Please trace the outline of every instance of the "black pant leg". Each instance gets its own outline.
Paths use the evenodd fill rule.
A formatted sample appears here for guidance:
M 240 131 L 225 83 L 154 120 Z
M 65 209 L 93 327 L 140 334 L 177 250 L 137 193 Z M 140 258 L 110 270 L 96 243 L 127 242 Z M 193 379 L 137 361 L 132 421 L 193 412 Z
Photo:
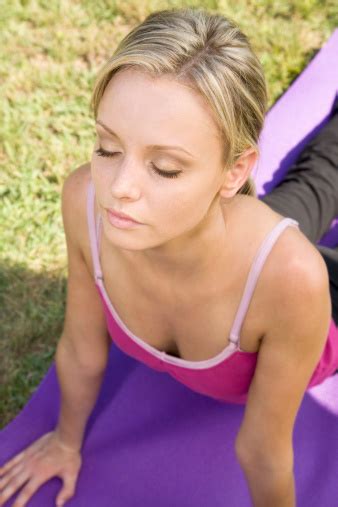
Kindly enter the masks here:
M 312 243 L 317 243 L 328 229 L 332 221 L 338 214 L 338 97 L 337 97 L 329 120 L 305 147 L 282 181 L 270 192 L 260 199 L 281 215 L 293 218 L 299 222 L 299 227 Z
M 338 248 L 331 248 L 321 245 L 317 245 L 317 248 L 321 254 L 326 264 L 328 270 L 330 286 L 330 291 L 332 306 L 332 316 L 337 326 L 338 324 Z

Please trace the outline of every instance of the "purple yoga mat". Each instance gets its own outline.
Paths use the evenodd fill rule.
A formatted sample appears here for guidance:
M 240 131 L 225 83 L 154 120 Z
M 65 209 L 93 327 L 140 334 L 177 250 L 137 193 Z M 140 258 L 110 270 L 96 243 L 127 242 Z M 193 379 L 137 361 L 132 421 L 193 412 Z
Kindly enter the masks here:
M 234 441 L 246 406 L 223 403 L 194 392 L 165 373 L 153 370 L 126 355 L 112 343 L 109 360 L 99 397 L 87 425 L 83 449 L 83 464 L 78 480 L 76 494 L 66 505 L 81 507 L 137 507 L 141 505 L 149 507 L 248 507 L 252 506 L 246 481 L 234 454 Z M 327 118 L 338 86 L 338 29 L 287 91 L 269 111 L 261 141 L 262 157 L 256 175 L 258 194 L 263 195 L 280 181 L 301 148 L 306 138 Z M 296 419 L 294 433 L 294 448 L 297 507 L 332 507 L 338 504 L 338 398 L 338 374 L 306 392 Z M 16 454 L 44 433 L 53 429 L 57 421 L 60 401 L 59 386 L 54 363 L 22 411 L 0 433 L 0 465 Z M 62 484 L 61 479 L 53 478 L 42 486 L 31 499 L 29 506 L 49 507 L 55 505 L 55 500 Z M 333 222 L 330 233 L 322 243 L 330 246 L 338 243 L 338 232 Z M 18 494 L 5 504 L 11 506 Z
M 338 29 L 336 29 L 325 45 L 292 84 L 287 91 L 273 106 L 266 116 L 264 128 L 260 137 L 259 145 L 261 153 L 258 163 L 254 168 L 252 175 L 255 181 L 258 195 L 260 197 L 271 191 L 282 179 L 305 145 L 318 131 L 328 118 L 338 89 Z M 335 246 L 338 242 L 338 216 L 332 222 L 329 230 L 318 243 L 327 246 Z

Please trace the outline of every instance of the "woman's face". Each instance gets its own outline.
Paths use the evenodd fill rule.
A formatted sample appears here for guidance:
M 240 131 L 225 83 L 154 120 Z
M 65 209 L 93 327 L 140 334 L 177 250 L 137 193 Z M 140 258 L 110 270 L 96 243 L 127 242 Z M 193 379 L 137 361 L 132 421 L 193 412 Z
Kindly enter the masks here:
M 182 84 L 164 77 L 154 79 L 134 69 L 128 69 L 116 74 L 109 83 L 99 104 L 96 127 L 97 135 L 91 162 L 91 174 L 95 186 L 97 202 L 102 215 L 104 232 L 108 241 L 121 248 L 131 250 L 145 250 L 157 247 L 173 253 L 184 244 L 184 239 L 194 235 L 211 218 L 216 196 L 221 184 L 222 168 L 222 144 L 214 121 L 201 97 Z M 142 224 L 128 229 L 122 229 L 112 225 L 108 218 L 107 208 L 127 214 Z M 107 151 L 112 156 L 101 156 Z

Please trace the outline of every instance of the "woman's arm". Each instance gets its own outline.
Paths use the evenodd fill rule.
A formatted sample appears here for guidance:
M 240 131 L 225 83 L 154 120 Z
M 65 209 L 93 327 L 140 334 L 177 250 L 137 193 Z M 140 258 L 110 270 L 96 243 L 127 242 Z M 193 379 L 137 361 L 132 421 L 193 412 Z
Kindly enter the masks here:
M 79 449 L 82 443 L 85 426 L 96 400 L 101 384 L 108 358 L 110 342 L 101 301 L 92 276 L 87 266 L 81 245 L 88 241 L 86 209 L 86 202 L 88 179 L 88 166 L 82 166 L 70 174 L 64 184 L 62 192 L 62 214 L 67 245 L 68 265 L 67 300 L 63 333 L 58 343 L 55 360 L 57 373 L 61 390 L 61 407 L 57 430 L 63 443 L 69 447 Z
M 74 495 L 82 461 L 80 450 L 87 419 L 95 402 L 98 393 L 108 357 L 109 340 L 100 298 L 83 256 L 81 245 L 88 240 L 86 236 L 86 197 L 88 168 L 83 166 L 71 174 L 64 184 L 62 195 L 62 211 L 68 251 L 68 291 L 64 330 L 57 346 L 56 357 L 56 366 L 61 388 L 61 410 L 58 425 L 55 429 L 41 436 L 20 452 L 12 457 L 0 467 L 1 483 L 0 502 L 1 506 L 22 487 L 14 505 L 25 505 L 41 485 L 56 475 L 65 482 L 57 498 L 58 505 L 69 499 Z
M 56 369 L 61 391 L 61 402 L 59 418 L 55 429 L 59 436 L 61 443 L 66 447 L 74 450 L 80 450 L 82 445 L 87 420 L 95 404 L 102 382 L 104 374 L 104 370 L 91 371 L 79 361 L 78 357 L 64 347 L 61 340 L 58 345 L 55 359 Z
M 271 302 L 268 312 L 268 330 L 263 339 L 259 352 L 256 370 L 249 391 L 244 418 L 236 440 L 236 452 L 238 460 L 247 479 L 254 507 L 295 507 L 296 503 L 293 469 L 293 453 L 292 438 L 295 419 L 308 384 L 325 345 L 331 317 L 331 304 L 327 269 L 321 255 L 313 248 L 294 253 L 290 247 L 288 254 L 283 253 L 284 262 L 280 259 L 280 266 L 274 274 L 269 291 Z

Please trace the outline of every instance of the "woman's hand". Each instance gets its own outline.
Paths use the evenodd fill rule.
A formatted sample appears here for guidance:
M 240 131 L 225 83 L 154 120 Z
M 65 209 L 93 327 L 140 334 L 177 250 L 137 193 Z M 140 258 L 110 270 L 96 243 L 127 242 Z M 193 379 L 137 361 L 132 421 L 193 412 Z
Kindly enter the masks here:
M 56 502 L 57 507 L 63 505 L 70 498 L 74 495 L 77 480 L 82 463 L 81 455 L 79 450 L 69 448 L 63 444 L 55 430 L 47 433 L 37 440 L 23 451 L 6 462 L 0 469 L 0 507 L 23 485 L 25 485 L 12 507 L 22 507 L 26 506 L 27 502 L 43 483 L 47 482 L 52 477 L 57 476 L 63 479 L 63 487 L 59 493 Z

